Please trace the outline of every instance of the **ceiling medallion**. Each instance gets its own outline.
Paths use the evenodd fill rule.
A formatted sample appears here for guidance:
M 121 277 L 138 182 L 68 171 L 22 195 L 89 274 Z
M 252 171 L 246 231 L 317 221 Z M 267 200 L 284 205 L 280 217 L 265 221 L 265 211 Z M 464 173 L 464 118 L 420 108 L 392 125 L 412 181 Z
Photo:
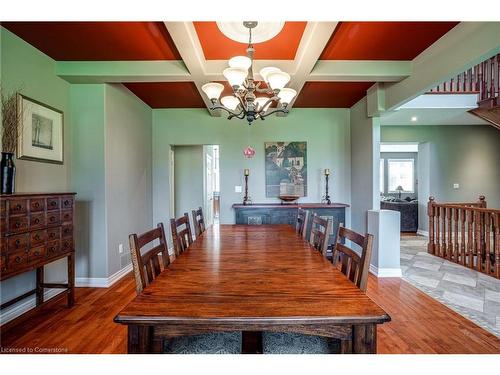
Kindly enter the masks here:
M 227 37 L 235 41 L 242 43 L 248 43 L 248 28 L 252 27 L 252 39 L 255 44 L 264 42 L 270 40 L 280 33 L 284 26 L 285 22 L 263 22 L 248 21 L 244 22 L 217 22 L 217 25 L 220 31 Z
M 212 102 L 211 110 L 222 109 L 229 113 L 228 119 L 235 117 L 239 119 L 246 119 L 250 126 L 255 119 L 262 119 L 274 113 L 289 113 L 287 107 L 296 95 L 296 90 L 284 87 L 290 80 L 290 75 L 275 67 L 266 67 L 260 70 L 260 74 L 265 83 L 266 87 L 261 87 L 261 82 L 255 83 L 253 73 L 253 62 L 254 50 L 252 42 L 252 30 L 257 27 L 258 22 L 243 22 L 244 27 L 248 29 L 249 36 L 248 41 L 247 56 L 236 56 L 230 59 L 228 63 L 229 67 L 224 70 L 223 74 L 228 81 L 233 91 L 233 95 L 222 97 L 219 103 L 219 98 L 225 87 L 221 84 L 213 81 L 202 86 L 203 91 Z M 272 103 L 276 103 L 276 108 L 270 109 Z M 264 94 L 257 98 L 256 94 Z

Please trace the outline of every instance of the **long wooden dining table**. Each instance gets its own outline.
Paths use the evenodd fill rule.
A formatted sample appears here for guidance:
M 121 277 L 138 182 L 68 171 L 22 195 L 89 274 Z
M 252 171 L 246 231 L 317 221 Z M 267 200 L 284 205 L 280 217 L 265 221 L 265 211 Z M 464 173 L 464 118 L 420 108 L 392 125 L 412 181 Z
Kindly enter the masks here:
M 242 331 L 243 335 L 242 353 L 262 352 L 261 332 L 265 331 L 298 333 L 340 339 L 340 353 L 376 353 L 377 325 L 391 320 L 389 315 L 351 282 L 324 257 L 297 234 L 290 225 L 221 225 L 210 227 L 182 254 L 115 317 L 114 321 L 128 326 L 128 353 L 148 353 L 161 352 L 163 339 L 172 337 L 214 332 Z

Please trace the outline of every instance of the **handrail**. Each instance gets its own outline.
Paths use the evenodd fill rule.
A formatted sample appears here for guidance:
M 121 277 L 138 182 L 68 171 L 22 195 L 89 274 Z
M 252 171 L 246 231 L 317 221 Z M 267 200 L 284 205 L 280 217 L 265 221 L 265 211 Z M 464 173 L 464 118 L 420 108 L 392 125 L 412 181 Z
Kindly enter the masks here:
M 428 252 L 434 255 L 500 279 L 500 210 L 488 208 L 484 196 L 480 196 L 478 202 L 454 203 L 436 203 L 434 197 L 430 197 L 428 202 L 429 232 Z

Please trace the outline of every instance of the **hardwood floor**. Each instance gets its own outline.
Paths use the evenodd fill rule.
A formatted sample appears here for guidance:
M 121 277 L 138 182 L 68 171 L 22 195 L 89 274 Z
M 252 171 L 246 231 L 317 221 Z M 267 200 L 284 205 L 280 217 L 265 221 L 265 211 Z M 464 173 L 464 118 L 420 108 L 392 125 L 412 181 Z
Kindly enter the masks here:
M 29 348 L 54 349 L 58 352 L 66 353 L 126 353 L 127 340 L 126 327 L 112 322 L 114 317 L 135 295 L 134 277 L 130 274 L 109 289 L 89 288 L 76 288 L 76 305 L 70 309 L 65 308 L 64 299 L 60 298 L 16 323 L 0 328 L 0 345 L 4 354 L 6 348 Z M 367 292 L 369 296 L 391 315 L 392 321 L 378 327 L 378 353 L 500 353 L 500 340 L 491 334 L 429 297 L 401 279 L 377 279 L 370 274 Z

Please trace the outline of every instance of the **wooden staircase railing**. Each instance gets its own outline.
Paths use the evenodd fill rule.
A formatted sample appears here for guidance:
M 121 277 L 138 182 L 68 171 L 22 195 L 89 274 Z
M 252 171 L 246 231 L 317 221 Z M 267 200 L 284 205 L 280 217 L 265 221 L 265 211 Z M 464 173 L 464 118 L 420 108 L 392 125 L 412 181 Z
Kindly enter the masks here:
M 434 197 L 429 198 L 428 206 L 429 230 L 428 252 L 431 254 L 491 276 L 500 279 L 500 210 L 487 208 L 485 197 L 480 196 L 478 201 L 473 203 L 436 203 Z

